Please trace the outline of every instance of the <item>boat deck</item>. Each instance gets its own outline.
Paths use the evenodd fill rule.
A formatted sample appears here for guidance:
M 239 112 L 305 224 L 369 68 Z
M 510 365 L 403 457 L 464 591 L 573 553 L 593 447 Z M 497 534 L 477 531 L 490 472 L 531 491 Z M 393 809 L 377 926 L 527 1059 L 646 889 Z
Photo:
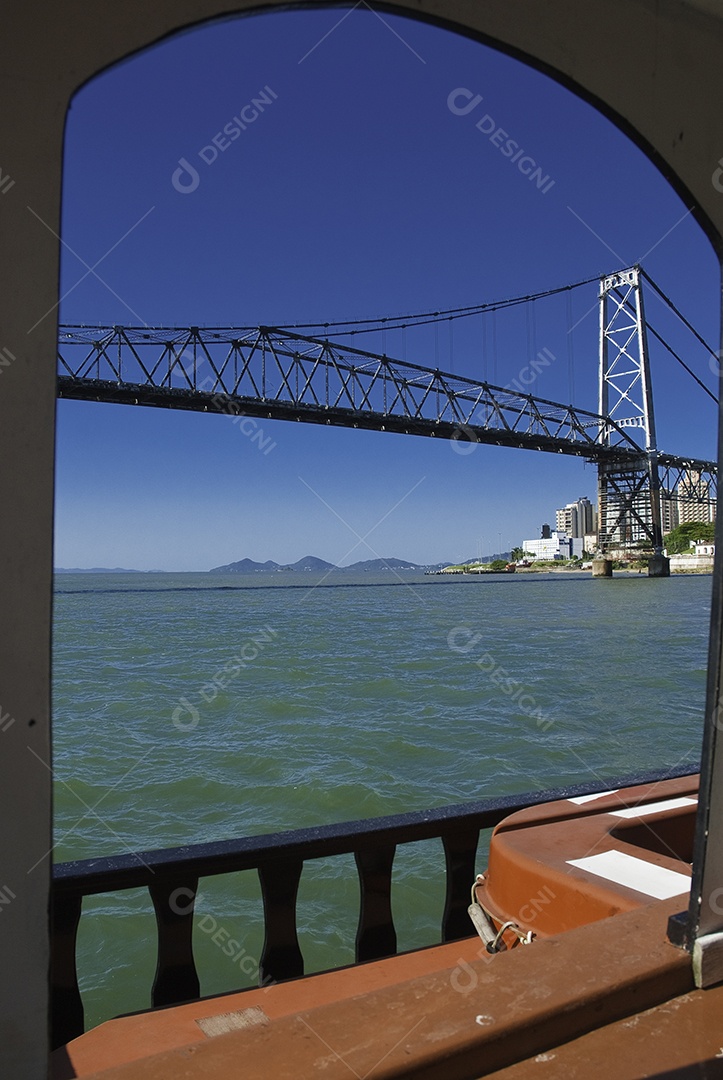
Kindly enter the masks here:
M 324 1076 L 331 1080 L 372 1077 L 377 1080 L 411 1076 L 434 1080 L 463 1080 L 490 1075 L 524 1078 L 533 1067 L 537 1076 L 615 1076 L 615 1080 L 645 1075 L 626 1048 L 640 1030 L 656 1036 L 654 1055 L 673 1077 L 719 1075 L 717 1054 L 723 1045 L 723 990 L 694 991 L 690 956 L 666 940 L 667 918 L 685 905 L 682 897 L 647 905 L 495 956 L 459 961 L 472 950 L 480 952 L 476 939 L 385 961 L 169 1009 L 160 1028 L 158 1012 L 110 1021 L 55 1055 L 55 1080 L 79 1075 L 96 1080 L 261 1080 Z M 708 1074 L 692 1064 L 701 1060 L 712 1062 Z M 686 1037 L 682 1038 L 677 1016 L 684 1017 Z M 651 1058 L 649 1039 L 645 1038 L 646 1062 Z M 117 1064 L 119 1047 L 125 1054 L 125 1064 Z
M 638 1080 L 644 1076 L 680 1080 L 723 1077 L 723 985 L 706 990 L 697 990 L 680 996 L 651 1009 L 605 1026 L 569 1042 L 494 1073 L 495 1080 L 556 1080 L 562 1077 L 574 1080 L 608 1080 L 612 1074 L 616 1080 Z

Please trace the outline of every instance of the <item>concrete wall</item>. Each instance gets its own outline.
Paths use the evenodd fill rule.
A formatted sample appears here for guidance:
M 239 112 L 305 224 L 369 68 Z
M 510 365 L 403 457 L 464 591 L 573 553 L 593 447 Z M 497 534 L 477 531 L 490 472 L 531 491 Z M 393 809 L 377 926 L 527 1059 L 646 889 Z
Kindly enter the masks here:
M 714 558 L 711 556 L 689 554 L 678 554 L 669 556 L 671 573 L 679 572 L 708 573 L 712 572 L 714 564 Z
M 0 1075 L 20 1080 L 45 1076 L 45 1059 L 50 790 L 49 665 L 51 597 L 52 484 L 55 389 L 55 351 L 62 138 L 65 113 L 72 93 L 102 68 L 196 21 L 233 11 L 272 10 L 281 3 L 208 0 L 62 0 L 29 0 L 4 8 L 0 73 L 0 299 L 0 519 L 2 526 L 0 705 L 14 722 L 0 733 L 0 780 L 5 824 L 0 833 L 0 944 L 3 960 L 0 1054 Z M 600 106 L 638 140 L 677 187 L 719 251 L 723 225 L 722 21 L 719 4 L 711 0 L 608 0 L 598 5 L 586 0 L 401 0 L 393 9 L 446 24 L 532 60 Z

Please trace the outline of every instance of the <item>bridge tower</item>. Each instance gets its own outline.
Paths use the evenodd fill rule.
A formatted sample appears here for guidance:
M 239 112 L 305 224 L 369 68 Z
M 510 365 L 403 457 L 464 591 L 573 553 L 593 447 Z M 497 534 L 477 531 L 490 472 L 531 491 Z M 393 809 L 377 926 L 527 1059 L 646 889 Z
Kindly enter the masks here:
M 598 468 L 599 545 L 604 554 L 641 545 L 652 546 L 656 562 L 662 557 L 661 497 L 653 404 L 642 285 L 642 273 L 638 265 L 601 278 L 600 294 L 600 334 L 599 413 L 614 420 L 620 428 L 635 429 L 629 433 L 642 449 L 639 463 L 621 464 L 600 462 Z M 612 429 L 605 426 L 601 432 L 601 442 L 610 445 Z

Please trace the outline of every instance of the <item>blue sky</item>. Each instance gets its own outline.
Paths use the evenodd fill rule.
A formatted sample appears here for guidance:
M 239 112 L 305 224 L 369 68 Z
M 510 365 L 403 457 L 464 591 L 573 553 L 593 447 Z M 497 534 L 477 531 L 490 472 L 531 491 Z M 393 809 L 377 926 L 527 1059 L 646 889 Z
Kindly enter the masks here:
M 174 37 L 108 71 L 75 95 L 66 124 L 60 321 L 85 324 L 246 325 L 338 320 L 454 307 L 524 295 L 608 272 L 639 261 L 711 343 L 717 341 L 718 268 L 712 249 L 684 205 L 645 157 L 612 124 L 555 82 L 510 58 L 447 31 L 365 8 L 299 11 L 216 22 Z M 559 505 L 596 492 L 596 470 L 575 458 L 481 446 L 461 456 L 446 441 L 263 421 L 274 450 L 264 454 L 227 416 L 61 401 L 58 408 L 56 562 L 59 566 L 129 566 L 141 569 L 200 570 L 245 557 L 289 562 L 310 553 L 341 564 L 381 555 L 433 562 L 500 550 L 535 536 Z M 546 347 L 557 359 L 538 376 L 533 393 L 595 410 L 597 397 L 597 316 L 594 285 L 573 294 L 571 351 L 565 298 L 537 302 L 533 319 L 522 309 L 498 315 L 494 328 L 477 320 L 455 323 L 451 348 L 448 325 L 407 339 L 407 359 L 505 385 L 515 378 L 534 352 Z M 715 407 L 671 359 L 652 349 L 659 446 L 671 452 L 715 457 Z M 488 114 L 554 182 L 544 194 L 475 125 Z M 652 297 L 647 313 L 714 390 L 719 379 Z M 212 139 L 266 87 L 272 102 L 210 162 Z M 195 166 L 200 181 L 192 192 L 178 192 L 171 179 L 182 158 Z M 456 115 L 447 104 L 456 87 L 483 98 L 468 115 Z M 403 346 L 390 336 L 385 348 L 391 356 Z

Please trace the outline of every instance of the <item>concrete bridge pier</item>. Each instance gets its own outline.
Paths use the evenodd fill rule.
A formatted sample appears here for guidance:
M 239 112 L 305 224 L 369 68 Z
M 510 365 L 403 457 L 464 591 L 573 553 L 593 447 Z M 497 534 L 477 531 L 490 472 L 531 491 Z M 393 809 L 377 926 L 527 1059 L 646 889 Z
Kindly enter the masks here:
M 612 559 L 605 557 L 595 557 L 592 562 L 592 574 L 593 578 L 598 577 L 611 578 L 613 575 Z
M 661 554 L 655 555 L 648 560 L 648 577 L 670 577 L 670 559 Z

